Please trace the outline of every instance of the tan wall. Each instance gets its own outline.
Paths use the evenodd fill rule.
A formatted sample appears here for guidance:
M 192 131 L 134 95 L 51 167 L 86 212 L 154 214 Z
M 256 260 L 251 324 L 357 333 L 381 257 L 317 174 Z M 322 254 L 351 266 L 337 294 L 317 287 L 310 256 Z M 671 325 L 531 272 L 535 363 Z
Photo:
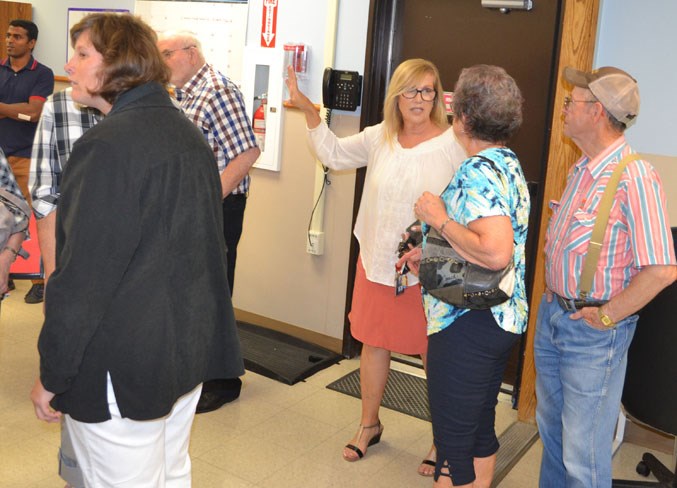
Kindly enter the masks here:
M 281 168 L 280 172 L 252 169 L 252 184 L 246 210 L 243 235 L 239 246 L 233 302 L 237 309 L 302 328 L 322 335 L 340 339 L 343 335 L 344 315 L 355 178 L 355 171 L 330 172 L 331 185 L 325 189 L 327 196 L 324 218 L 325 242 L 325 255 L 316 256 L 306 253 L 307 228 L 313 205 L 314 176 L 316 165 L 306 139 L 305 118 L 297 110 L 285 109 Z M 331 125 L 338 134 L 343 136 L 359 132 L 359 116 L 335 115 Z
M 55 80 L 54 92 L 62 91 L 63 90 L 69 87 L 71 85 L 66 81 L 61 81 L 60 79 L 56 79 L 58 80 Z
M 673 156 L 655 155 L 651 154 L 648 159 L 660 175 L 664 188 L 667 200 L 668 212 L 670 223 L 673 227 L 677 226 L 677 156 Z
M 346 291 L 355 179 L 355 171 L 330 172 L 331 185 L 325 189 L 327 195 L 325 209 L 325 253 L 321 256 L 306 254 L 306 232 L 313 205 L 313 193 L 316 163 L 307 143 L 305 119 L 297 110 L 285 109 L 281 172 L 256 169 L 251 170 L 252 185 L 246 209 L 243 234 L 238 250 L 235 293 L 233 299 L 236 310 L 248 313 L 243 319 L 273 328 L 285 329 L 279 325 L 288 324 L 311 332 L 303 338 L 340 352 L 340 343 L 323 341 L 321 337 L 313 337 L 312 332 L 340 341 L 343 336 Z M 347 115 L 333 115 L 332 127 L 341 137 L 359 132 L 359 116 Z M 68 83 L 56 81 L 55 92 L 66 88 Z M 284 331 L 299 337 L 305 332 L 288 328 Z M 271 320 L 260 320 L 251 313 Z
M 313 205 L 313 194 L 316 163 L 307 143 L 305 118 L 295 109 L 285 109 L 281 172 L 256 169 L 251 170 L 252 184 L 246 210 L 243 234 L 238 250 L 235 292 L 233 300 L 239 319 L 283 331 L 337 351 L 341 350 L 344 323 L 345 305 L 355 179 L 355 171 L 330 172 L 331 185 L 325 189 L 326 199 L 324 218 L 325 242 L 325 255 L 316 256 L 306 253 L 306 233 Z M 332 127 L 341 137 L 359 132 L 359 116 L 347 115 L 333 115 Z M 65 89 L 69 84 L 57 81 L 55 91 Z

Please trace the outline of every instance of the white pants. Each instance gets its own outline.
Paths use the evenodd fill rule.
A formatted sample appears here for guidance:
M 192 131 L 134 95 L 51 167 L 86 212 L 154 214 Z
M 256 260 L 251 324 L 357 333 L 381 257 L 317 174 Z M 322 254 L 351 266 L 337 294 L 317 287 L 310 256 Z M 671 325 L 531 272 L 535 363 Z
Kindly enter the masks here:
M 70 433 L 74 450 L 87 488 L 149 488 L 156 487 L 189 488 L 191 484 L 191 464 L 188 452 L 191 428 L 202 385 L 178 399 L 169 415 L 159 419 L 147 421 L 136 421 L 121 417 L 117 404 L 109 375 L 108 380 L 108 398 L 111 420 L 99 423 L 82 423 L 65 414 L 65 422 Z

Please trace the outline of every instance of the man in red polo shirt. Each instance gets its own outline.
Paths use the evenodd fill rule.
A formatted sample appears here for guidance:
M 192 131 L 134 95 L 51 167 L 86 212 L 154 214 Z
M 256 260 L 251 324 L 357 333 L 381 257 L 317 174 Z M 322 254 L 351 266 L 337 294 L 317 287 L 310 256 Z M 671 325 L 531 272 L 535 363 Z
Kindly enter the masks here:
M 37 125 L 45 100 L 54 90 L 54 75 L 51 69 L 36 61 L 32 55 L 38 36 L 38 28 L 33 22 L 25 20 L 11 20 L 6 35 L 6 41 L 8 57 L 0 62 L 0 147 L 4 152 L 22 193 L 30 204 L 30 193 L 28 189 L 28 180 L 32 145 Z M 33 286 L 26 296 L 26 303 L 42 303 L 44 286 L 39 279 Z

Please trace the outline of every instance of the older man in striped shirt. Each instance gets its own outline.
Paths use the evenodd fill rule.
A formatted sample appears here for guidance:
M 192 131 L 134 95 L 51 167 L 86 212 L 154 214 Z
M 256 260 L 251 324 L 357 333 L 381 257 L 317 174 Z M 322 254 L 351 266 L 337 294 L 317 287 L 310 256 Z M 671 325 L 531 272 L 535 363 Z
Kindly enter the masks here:
M 583 156 L 572 166 L 561 201 L 550 203 L 553 212 L 546 236 L 546 292 L 539 309 L 535 342 L 537 410 L 537 421 L 544 448 L 540 476 L 540 487 L 610 487 L 612 446 L 615 423 L 619 413 L 628 349 L 634 333 L 638 311 L 677 278 L 675 254 L 667 215 L 665 196 L 659 176 L 648 162 L 641 160 L 630 161 L 622 174 L 613 201 L 590 291 L 582 294 L 581 276 L 601 198 L 613 171 L 624 156 L 633 152 L 623 133 L 639 112 L 639 93 L 636 80 L 619 68 L 605 67 L 588 73 L 566 67 L 563 77 L 573 88 L 564 105 L 564 133 L 581 149 Z

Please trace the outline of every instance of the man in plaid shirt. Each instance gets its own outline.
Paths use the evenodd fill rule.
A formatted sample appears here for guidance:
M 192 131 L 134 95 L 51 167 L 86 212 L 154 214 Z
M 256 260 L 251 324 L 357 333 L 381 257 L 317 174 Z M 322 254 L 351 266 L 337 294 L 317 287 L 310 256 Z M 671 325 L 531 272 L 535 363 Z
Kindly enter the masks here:
M 98 110 L 76 104 L 71 98 L 71 88 L 50 95 L 44 105 L 37 128 L 32 150 L 29 180 L 33 211 L 36 217 L 38 236 L 43 263 L 45 285 L 55 267 L 55 250 L 56 238 L 55 234 L 56 212 L 60 196 L 61 175 L 70 156 L 73 144 L 89 129 L 101 119 L 102 115 Z M 62 427 L 61 447 L 59 453 L 59 474 L 71 487 L 80 488 L 84 486 L 82 474 L 76 460 L 71 441 L 66 429 Z
M 37 128 L 32 150 L 29 183 L 32 201 L 32 207 L 37 220 L 37 228 L 44 268 L 45 283 L 54 269 L 55 247 L 55 233 L 56 211 L 60 195 L 60 184 L 62 172 L 70 155 L 73 144 L 90 128 L 100 120 L 101 115 L 98 110 L 78 105 L 71 98 L 71 87 L 50 96 L 45 103 Z
M 246 110 L 241 92 L 230 80 L 205 61 L 200 42 L 194 34 L 189 31 L 163 34 L 158 42 L 158 47 L 171 71 L 171 82 L 175 87 L 175 95 L 185 114 L 202 132 L 214 152 L 222 183 L 224 234 L 227 250 L 228 279 L 231 295 L 233 291 L 237 247 L 242 231 L 243 220 L 250 180 L 248 172 L 260 154 Z M 238 378 L 207 381 L 203 386 L 203 392 L 197 407 L 198 414 L 220 408 L 225 403 L 239 396 L 241 382 Z

